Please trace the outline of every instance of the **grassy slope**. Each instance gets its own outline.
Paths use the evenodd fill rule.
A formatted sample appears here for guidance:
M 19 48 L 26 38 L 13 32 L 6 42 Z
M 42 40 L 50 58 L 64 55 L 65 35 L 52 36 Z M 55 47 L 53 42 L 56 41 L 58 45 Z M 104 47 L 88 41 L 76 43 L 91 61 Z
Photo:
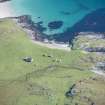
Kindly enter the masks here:
M 0 105 L 63 105 L 67 103 L 67 105 L 72 104 L 67 100 L 72 100 L 65 97 L 65 94 L 72 85 L 80 80 L 91 77 L 93 74 L 90 72 L 86 70 L 87 71 L 82 71 L 79 69 L 77 69 L 73 66 L 77 63 L 78 63 L 81 57 L 85 57 L 85 54 L 78 50 L 67 52 L 60 50 L 54 50 L 46 48 L 36 45 L 29 40 L 29 39 L 25 32 L 21 31 L 23 30 L 17 26 L 13 21 L 7 19 L 0 21 L 0 59 L 1 57 L 0 64 Z M 35 60 L 31 63 L 26 63 L 21 59 L 27 56 L 30 56 Z M 54 56 L 51 58 L 42 56 L 43 54 L 52 55 Z M 52 61 L 56 59 L 61 59 L 61 62 L 54 62 Z M 75 103 L 71 103 L 73 104 L 71 105 L 75 105 Z

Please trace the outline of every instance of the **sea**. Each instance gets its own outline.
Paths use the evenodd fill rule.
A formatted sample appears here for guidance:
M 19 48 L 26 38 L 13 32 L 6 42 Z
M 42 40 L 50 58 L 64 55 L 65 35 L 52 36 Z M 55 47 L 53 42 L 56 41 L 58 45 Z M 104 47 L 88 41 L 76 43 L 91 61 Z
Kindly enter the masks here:
M 62 33 L 69 28 L 72 27 L 81 20 L 87 15 L 92 12 L 101 8 L 105 8 L 105 0 L 11 0 L 11 7 L 12 7 L 14 11 L 17 16 L 23 15 L 27 15 L 26 14 L 31 16 L 33 21 L 36 23 L 40 23 L 46 29 L 42 32 L 49 36 L 55 35 L 61 33 Z

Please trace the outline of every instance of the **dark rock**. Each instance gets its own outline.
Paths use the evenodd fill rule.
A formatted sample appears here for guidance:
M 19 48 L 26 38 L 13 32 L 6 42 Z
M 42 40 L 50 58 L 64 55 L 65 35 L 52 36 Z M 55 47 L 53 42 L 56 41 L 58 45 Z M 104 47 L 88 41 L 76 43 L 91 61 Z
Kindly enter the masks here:
M 26 57 L 22 59 L 24 60 L 22 61 L 28 62 L 29 62 L 29 63 L 33 61 L 34 60 L 30 57 Z
M 97 70 L 100 70 L 105 71 L 105 62 L 98 62 L 95 66 L 96 71 Z
M 31 16 L 29 15 L 23 15 L 18 17 L 13 17 L 18 20 L 18 22 L 22 27 L 22 28 L 32 31 L 32 34 L 30 34 L 30 37 L 34 37 L 34 40 L 43 41 L 44 39 L 43 31 L 47 29 L 41 25 L 44 23 L 41 21 L 37 23 L 34 23 L 32 20 Z
M 83 50 L 90 52 L 105 52 L 105 48 L 103 47 L 97 47 L 93 48 L 89 47 L 91 48 L 86 48 Z
M 42 21 L 35 23 L 35 24 L 37 28 L 40 32 L 43 32 L 47 30 L 47 28 L 43 26 L 43 21 Z
M 66 97 L 73 97 L 76 93 L 75 89 L 74 89 L 76 85 L 77 84 L 73 84 L 70 88 L 69 91 L 68 91 L 65 93 Z
M 48 27 L 51 29 L 58 29 L 62 27 L 63 23 L 63 21 L 53 21 L 49 23 L 48 22 Z
M 53 58 L 53 55 L 48 55 L 49 58 Z
M 31 21 L 31 16 L 29 15 L 23 15 L 15 18 L 19 19 L 18 20 L 18 23 L 23 23 L 32 24 L 30 25 L 34 24 L 32 20 Z

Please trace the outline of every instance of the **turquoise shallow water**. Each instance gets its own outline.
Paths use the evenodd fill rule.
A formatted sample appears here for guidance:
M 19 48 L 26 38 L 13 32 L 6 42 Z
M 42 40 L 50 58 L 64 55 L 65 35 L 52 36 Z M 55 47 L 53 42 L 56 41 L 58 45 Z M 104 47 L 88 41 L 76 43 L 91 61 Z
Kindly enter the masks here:
M 22 15 L 26 14 L 31 15 L 33 20 L 36 22 L 44 21 L 43 22 L 43 26 L 47 28 L 48 29 L 44 32 L 49 35 L 57 33 L 60 33 L 67 29 L 69 27 L 71 27 L 85 16 L 89 13 L 93 11 L 94 10 L 101 8 L 105 8 L 105 0 L 12 0 L 11 3 L 11 5 L 14 10 L 17 16 L 18 15 Z M 58 29 L 54 29 L 52 30 L 48 28 L 48 23 L 53 21 L 62 21 L 63 23 L 62 27 L 61 27 Z M 41 18 L 38 18 L 39 17 Z

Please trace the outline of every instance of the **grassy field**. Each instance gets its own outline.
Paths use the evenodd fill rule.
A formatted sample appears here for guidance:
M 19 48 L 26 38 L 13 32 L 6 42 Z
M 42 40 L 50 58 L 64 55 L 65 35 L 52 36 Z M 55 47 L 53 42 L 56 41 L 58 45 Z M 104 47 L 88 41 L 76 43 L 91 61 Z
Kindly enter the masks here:
M 78 84 L 80 80 L 84 80 L 84 84 L 87 83 L 86 80 L 95 85 L 86 85 L 89 89 L 93 88 L 94 92 L 96 91 L 96 95 L 103 92 L 103 95 L 105 95 L 103 89 L 100 93 L 100 90 L 97 94 L 98 88 L 96 87 L 100 85 L 100 89 L 105 87 L 103 79 L 99 79 L 100 82 L 95 82 L 90 79 L 91 78 L 96 75 L 91 72 L 88 69 L 92 64 L 88 62 L 87 63 L 83 62 L 83 58 L 87 57 L 87 54 L 86 54 L 79 50 L 73 50 L 70 52 L 62 51 L 64 50 L 51 49 L 34 44 L 29 38 L 29 36 L 11 20 L 9 19 L 4 19 L 0 21 L 0 74 L 0 105 L 92 105 L 85 101 L 83 99 L 83 104 L 81 99 L 79 98 L 84 94 L 83 92 L 79 93 L 74 97 L 66 97 L 65 94 L 73 84 L 77 84 L 75 88 L 79 90 L 81 89 L 79 84 L 78 86 Z M 31 57 L 33 58 L 33 62 L 29 63 L 22 60 L 26 57 Z M 95 92 L 94 94 L 89 93 L 91 97 L 95 97 Z M 94 105 L 105 105 L 105 101 L 104 104 L 97 104 L 97 103 Z M 84 89 L 85 93 L 88 91 Z M 81 100 L 81 103 L 79 103 L 79 100 Z

